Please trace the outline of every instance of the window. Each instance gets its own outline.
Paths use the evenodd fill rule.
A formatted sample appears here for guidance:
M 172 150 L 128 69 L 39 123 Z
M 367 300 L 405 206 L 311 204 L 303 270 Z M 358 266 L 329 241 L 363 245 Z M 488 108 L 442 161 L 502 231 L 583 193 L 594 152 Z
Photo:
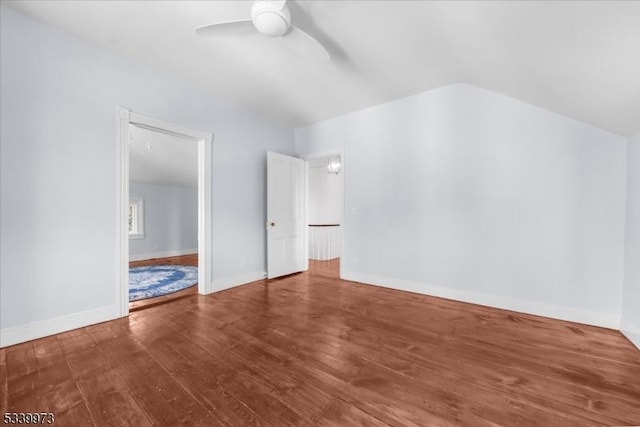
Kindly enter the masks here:
M 139 198 L 134 198 L 129 200 L 128 217 L 128 223 L 129 239 L 142 239 L 145 237 L 144 230 L 144 203 L 143 199 Z

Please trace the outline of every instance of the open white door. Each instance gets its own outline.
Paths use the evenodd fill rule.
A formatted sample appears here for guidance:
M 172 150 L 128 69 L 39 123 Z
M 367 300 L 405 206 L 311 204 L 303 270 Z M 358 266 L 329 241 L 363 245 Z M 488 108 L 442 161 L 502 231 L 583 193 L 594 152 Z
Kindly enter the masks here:
M 267 277 L 272 278 L 303 271 L 305 267 L 304 234 L 305 221 L 304 210 L 304 160 L 271 152 L 267 152 Z

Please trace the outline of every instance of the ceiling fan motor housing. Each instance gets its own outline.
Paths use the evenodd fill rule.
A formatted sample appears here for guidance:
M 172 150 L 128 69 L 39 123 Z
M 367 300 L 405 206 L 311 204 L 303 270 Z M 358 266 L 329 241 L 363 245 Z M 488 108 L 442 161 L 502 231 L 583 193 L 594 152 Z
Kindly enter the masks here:
M 291 20 L 291 16 L 286 4 L 282 7 L 267 0 L 260 0 L 255 2 L 252 11 L 252 21 L 255 28 L 262 34 L 273 37 L 279 37 L 284 35 L 289 28 Z

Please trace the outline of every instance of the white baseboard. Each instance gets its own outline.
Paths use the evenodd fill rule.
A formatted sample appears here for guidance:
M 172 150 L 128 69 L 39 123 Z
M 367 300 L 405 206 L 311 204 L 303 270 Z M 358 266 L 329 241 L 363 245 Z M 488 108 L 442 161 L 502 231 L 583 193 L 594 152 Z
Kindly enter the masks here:
M 256 281 L 261 280 L 266 278 L 266 272 L 262 271 L 256 271 L 240 275 L 227 278 L 214 280 L 212 283 L 211 292 L 215 292 L 223 290 L 242 285 Z
M 620 317 L 615 314 L 605 313 L 565 306 L 550 304 L 504 296 L 473 292 L 451 288 L 423 284 L 404 280 L 354 272 L 342 271 L 341 278 L 352 281 L 433 296 L 497 308 L 546 317 L 614 329 L 620 329 Z
M 622 316 L 621 321 L 620 330 L 640 351 L 640 325 L 636 324 L 629 319 Z
M 167 251 L 148 253 L 138 254 L 134 255 L 130 254 L 129 261 L 140 261 L 161 258 L 173 257 L 178 256 L 189 255 L 198 253 L 198 248 L 194 249 L 187 249 L 181 250 Z
M 18 326 L 6 328 L 0 330 L 0 348 L 5 347 L 75 329 L 115 319 L 120 317 L 120 308 L 118 304 L 71 314 Z

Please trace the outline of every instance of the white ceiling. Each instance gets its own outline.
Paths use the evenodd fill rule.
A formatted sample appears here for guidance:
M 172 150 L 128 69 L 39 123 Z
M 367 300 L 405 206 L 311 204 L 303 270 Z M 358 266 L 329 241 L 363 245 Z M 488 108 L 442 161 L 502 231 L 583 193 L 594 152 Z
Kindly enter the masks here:
M 432 1 L 289 1 L 292 22 L 323 42 L 332 56 L 331 62 L 313 62 L 289 49 L 281 40 L 259 37 L 199 38 L 193 32 L 195 27 L 219 21 L 248 19 L 252 1 L 74 1 L 22 1 L 5 3 L 113 51 L 158 68 L 213 94 L 226 97 L 294 127 L 302 126 L 391 100 L 453 83 L 468 83 L 499 92 L 623 135 L 640 129 L 640 2 L 628 1 Z
M 184 186 L 197 188 L 198 157 L 197 142 L 130 125 L 131 135 L 129 146 L 130 162 L 130 182 L 137 182 L 164 185 Z

